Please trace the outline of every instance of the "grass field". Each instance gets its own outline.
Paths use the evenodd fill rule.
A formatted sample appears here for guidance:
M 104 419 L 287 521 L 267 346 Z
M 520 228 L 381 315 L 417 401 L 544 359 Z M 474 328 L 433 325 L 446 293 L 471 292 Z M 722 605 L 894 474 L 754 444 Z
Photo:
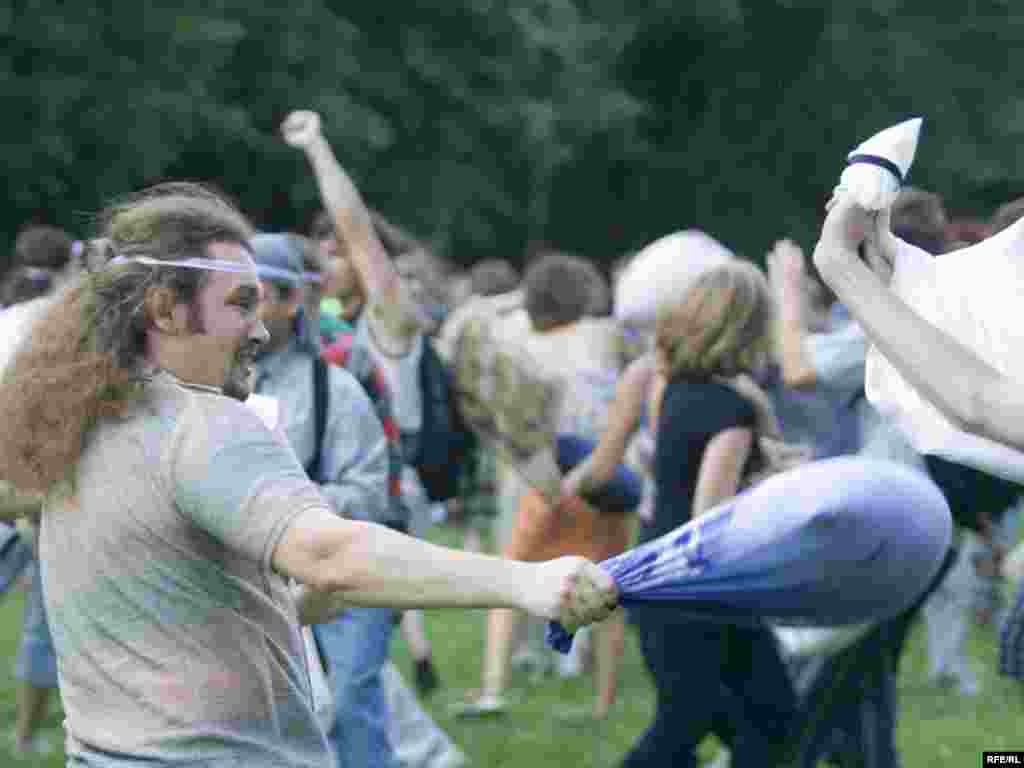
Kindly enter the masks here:
M 456 721 L 448 712 L 464 690 L 478 686 L 484 619 L 483 612 L 436 611 L 427 616 L 443 687 L 429 702 L 429 710 L 478 767 L 487 768 L 515 767 L 530 768 L 593 766 L 614 766 L 643 730 L 653 710 L 652 692 L 634 637 L 630 632 L 621 673 L 619 703 L 612 719 L 598 726 L 567 725 L 554 716 L 557 709 L 589 705 L 593 698 L 589 679 L 575 680 L 546 679 L 535 686 L 520 678 L 512 691 L 513 704 L 504 719 L 466 723 Z M 1024 687 L 998 677 L 995 670 L 997 643 L 993 630 L 973 629 L 970 641 L 971 656 L 982 683 L 982 694 L 972 699 L 926 686 L 922 627 L 916 627 L 900 681 L 901 718 L 898 736 L 905 768 L 979 766 L 981 750 L 1024 749 Z M 7 733 L 12 729 L 15 709 L 12 667 L 20 632 L 22 595 L 12 591 L 0 605 L 0 651 L 8 661 L 0 671 L 0 711 Z M 54 768 L 64 765 L 59 746 L 62 740 L 60 711 L 48 716 L 44 733 L 58 748 L 52 756 L 33 763 Z M 408 659 L 399 640 L 394 651 L 401 667 L 408 673 Z M 0 766 L 34 764 L 28 761 L 15 762 L 5 750 L 0 750 Z M 454 541 L 452 530 L 441 528 L 436 537 L 449 544 Z M 710 758 L 716 747 L 710 742 L 702 746 L 702 753 Z

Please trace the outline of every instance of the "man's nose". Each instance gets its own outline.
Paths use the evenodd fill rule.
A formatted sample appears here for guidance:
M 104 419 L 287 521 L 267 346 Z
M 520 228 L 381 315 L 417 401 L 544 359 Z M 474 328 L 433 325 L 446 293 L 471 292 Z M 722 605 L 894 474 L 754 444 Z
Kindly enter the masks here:
M 269 340 L 270 336 L 269 332 L 261 319 L 257 319 L 249 336 L 250 341 L 262 346 L 264 344 Z

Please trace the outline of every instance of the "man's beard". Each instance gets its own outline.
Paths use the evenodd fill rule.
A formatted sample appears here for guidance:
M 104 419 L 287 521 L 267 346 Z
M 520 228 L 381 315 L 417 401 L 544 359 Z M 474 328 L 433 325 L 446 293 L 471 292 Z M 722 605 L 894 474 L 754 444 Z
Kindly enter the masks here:
M 246 400 L 253 392 L 256 377 L 255 362 L 256 353 L 261 345 L 257 342 L 246 341 L 239 346 L 226 377 L 222 391 L 226 395 L 240 401 Z

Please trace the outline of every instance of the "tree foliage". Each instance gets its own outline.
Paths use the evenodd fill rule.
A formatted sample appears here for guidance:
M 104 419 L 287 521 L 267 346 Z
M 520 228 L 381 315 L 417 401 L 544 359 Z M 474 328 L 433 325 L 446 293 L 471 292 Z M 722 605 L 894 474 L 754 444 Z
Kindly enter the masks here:
M 438 0 L 366 3 L 314 0 L 262 4 L 233 0 L 182 0 L 174 4 L 14 0 L 0 9 L 0 84 L 9 110 L 0 126 L 5 158 L 6 208 L 0 219 L 7 241 L 27 220 L 48 221 L 88 235 L 90 213 L 110 199 L 166 177 L 204 179 L 226 189 L 263 228 L 305 228 L 316 207 L 316 189 L 300 156 L 278 141 L 277 126 L 289 110 L 306 106 L 322 112 L 330 140 L 372 204 L 462 263 L 490 254 L 518 259 L 529 242 L 544 241 L 606 260 L 671 230 L 698 226 L 753 258 L 783 234 L 810 240 L 847 151 L 867 134 L 914 114 L 927 117 L 913 181 L 944 194 L 955 208 L 983 212 L 1019 193 L 1024 167 L 1014 145 L 1024 131 L 1024 104 L 1007 54 L 1024 40 L 1024 15 L 1006 0 L 978 0 L 966 11 L 957 5 L 879 0 L 835 4 L 795 0 L 654 0 L 641 4 L 617 0 Z

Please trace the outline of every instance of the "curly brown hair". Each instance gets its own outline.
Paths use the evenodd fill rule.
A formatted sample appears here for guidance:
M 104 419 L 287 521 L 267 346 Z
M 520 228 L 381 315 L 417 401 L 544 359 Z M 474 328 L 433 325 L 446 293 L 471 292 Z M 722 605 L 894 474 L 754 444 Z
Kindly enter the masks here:
M 0 476 L 23 492 L 47 493 L 72 477 L 88 434 L 99 419 L 121 415 L 141 389 L 140 369 L 146 352 L 146 332 L 150 322 L 146 309 L 147 293 L 157 287 L 171 288 L 177 300 L 195 307 L 195 299 L 206 279 L 205 271 L 145 265 L 132 262 L 106 266 L 113 255 L 149 257 L 166 261 L 194 256 L 206 257 L 206 247 L 215 242 L 235 242 L 246 245 L 253 232 L 245 217 L 221 197 L 199 184 L 171 183 L 150 188 L 108 208 L 98 219 L 103 237 L 89 242 L 90 263 L 105 265 L 72 281 L 42 314 L 0 378 L 0 421 L 6 429 L 0 444 Z

